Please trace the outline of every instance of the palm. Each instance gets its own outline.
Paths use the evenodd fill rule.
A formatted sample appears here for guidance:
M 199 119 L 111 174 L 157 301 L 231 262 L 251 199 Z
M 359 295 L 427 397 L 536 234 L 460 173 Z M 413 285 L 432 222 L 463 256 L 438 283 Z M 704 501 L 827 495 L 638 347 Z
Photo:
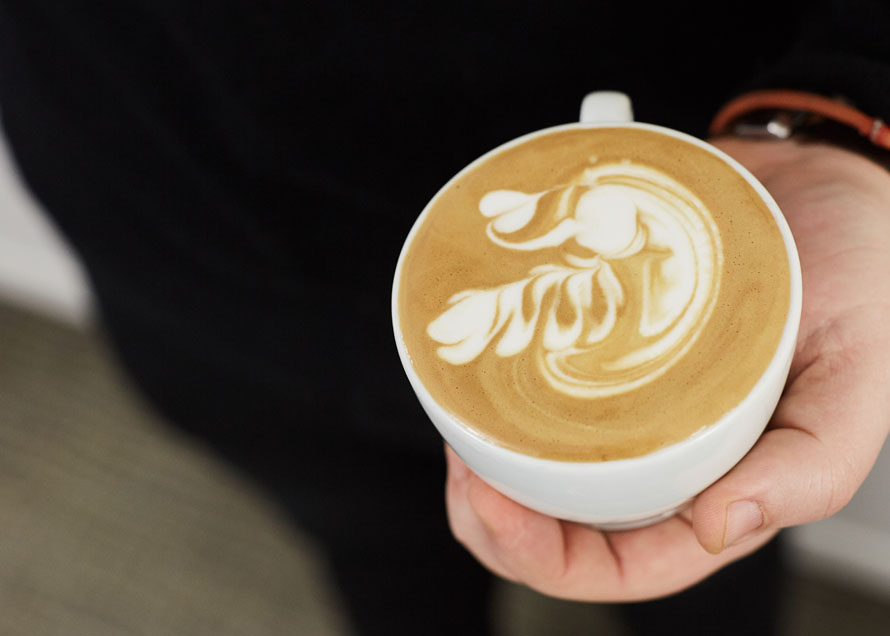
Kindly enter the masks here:
M 869 420 L 874 424 L 847 436 L 853 454 L 861 459 L 862 447 L 872 448 L 872 462 L 886 433 L 888 400 L 873 400 L 875 387 L 883 389 L 884 359 L 890 351 L 890 232 L 890 173 L 862 158 L 827 146 L 802 148 L 787 144 L 778 149 L 791 155 L 776 162 L 758 160 L 759 149 L 740 142 L 726 142 L 723 147 L 743 160 L 754 153 L 748 164 L 780 204 L 796 239 L 804 278 L 804 302 L 798 346 L 788 386 L 771 428 L 796 428 L 832 444 L 840 420 Z M 872 418 L 854 417 L 857 410 L 869 406 Z M 872 465 L 861 466 L 862 479 Z M 833 402 L 841 395 L 845 397 L 842 403 Z M 834 470 L 845 470 L 849 467 L 838 465 Z
M 871 312 L 880 298 L 889 298 L 890 278 L 880 274 L 890 272 L 890 251 L 887 247 L 890 234 L 890 174 L 863 158 L 826 146 L 800 147 L 790 143 L 774 144 L 730 140 L 717 144 L 748 166 L 776 199 L 790 225 L 798 247 L 804 278 L 804 305 L 801 325 L 799 354 L 794 371 L 798 373 L 821 352 L 812 340 L 826 334 L 826 328 L 840 327 L 846 329 L 848 320 L 858 322 L 864 312 Z
M 682 589 L 765 543 L 779 528 L 822 518 L 842 507 L 867 475 L 886 435 L 890 413 L 890 377 L 883 361 L 890 355 L 890 301 L 890 270 L 890 174 L 863 158 L 826 146 L 799 146 L 795 144 L 726 140 L 716 143 L 750 169 L 776 198 L 788 221 L 797 242 L 803 272 L 804 305 L 798 346 L 788 386 L 769 428 L 753 450 L 734 470 L 698 498 L 693 509 L 656 526 L 623 533 L 606 534 L 537 514 L 500 495 L 465 470 L 451 452 L 448 491 L 449 514 L 455 535 L 489 568 L 507 578 L 519 580 L 543 592 L 566 598 L 605 601 L 650 598 Z M 735 546 L 723 549 L 727 531 L 726 510 L 729 502 L 754 499 L 764 511 L 764 529 Z

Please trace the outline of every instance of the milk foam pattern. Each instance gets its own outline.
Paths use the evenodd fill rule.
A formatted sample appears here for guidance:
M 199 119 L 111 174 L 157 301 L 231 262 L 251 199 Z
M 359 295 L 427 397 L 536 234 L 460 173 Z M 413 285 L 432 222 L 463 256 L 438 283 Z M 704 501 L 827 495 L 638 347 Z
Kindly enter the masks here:
M 467 364 L 481 355 L 512 357 L 527 351 L 542 376 L 557 391 L 578 398 L 600 398 L 629 391 L 660 377 L 692 347 L 711 313 L 719 290 L 723 256 L 718 229 L 708 210 L 690 190 L 665 173 L 635 161 L 598 163 L 594 157 L 575 179 L 534 194 L 502 189 L 488 192 L 479 201 L 479 212 L 489 220 L 485 229 L 488 239 L 499 247 L 516 252 L 553 255 L 552 262 L 534 265 L 525 278 L 490 288 L 464 290 L 449 298 L 447 308 L 428 325 L 427 333 L 438 345 L 438 357 L 454 365 Z

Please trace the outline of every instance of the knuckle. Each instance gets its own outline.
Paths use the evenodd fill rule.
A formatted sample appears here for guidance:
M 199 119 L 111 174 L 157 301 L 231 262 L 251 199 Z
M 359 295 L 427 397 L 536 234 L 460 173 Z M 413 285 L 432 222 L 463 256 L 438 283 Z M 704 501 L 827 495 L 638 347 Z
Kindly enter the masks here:
M 471 538 L 470 523 L 466 513 L 468 511 L 461 511 L 461 502 L 456 502 L 453 498 L 449 498 L 446 505 L 447 511 L 447 520 L 449 529 L 454 538 L 462 545 L 468 546 Z
M 849 458 L 843 456 L 840 461 L 833 461 L 829 462 L 827 470 L 823 471 L 823 482 L 821 490 L 825 495 L 826 504 L 821 518 L 832 516 L 844 508 L 851 500 L 856 491 L 857 475 L 858 471 Z
M 470 542 L 470 534 L 467 528 L 467 524 L 456 521 L 454 514 L 449 514 L 448 519 L 450 531 L 457 542 L 466 547 L 468 547 Z

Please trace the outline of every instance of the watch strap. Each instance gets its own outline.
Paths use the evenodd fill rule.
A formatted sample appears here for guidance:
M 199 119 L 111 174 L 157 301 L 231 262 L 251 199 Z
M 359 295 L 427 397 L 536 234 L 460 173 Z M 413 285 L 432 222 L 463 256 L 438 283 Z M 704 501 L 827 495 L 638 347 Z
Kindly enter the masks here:
M 790 90 L 760 90 L 741 95 L 727 102 L 718 112 L 714 118 L 709 129 L 709 134 L 715 136 L 732 132 L 741 119 L 758 111 L 775 110 L 812 114 L 853 128 L 861 135 L 880 147 L 890 150 L 890 127 L 880 119 L 871 116 L 845 103 L 819 95 L 806 92 Z

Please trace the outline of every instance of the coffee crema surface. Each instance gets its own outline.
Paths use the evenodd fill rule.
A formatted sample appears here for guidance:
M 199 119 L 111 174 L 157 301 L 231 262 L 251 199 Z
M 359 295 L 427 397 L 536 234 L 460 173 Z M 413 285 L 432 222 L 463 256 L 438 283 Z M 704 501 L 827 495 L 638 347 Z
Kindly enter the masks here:
M 716 422 L 748 394 L 773 357 L 786 321 L 789 305 L 789 267 L 784 241 L 769 209 L 748 182 L 720 158 L 691 143 L 647 129 L 591 128 L 555 131 L 520 142 L 482 160 L 448 184 L 432 201 L 404 255 L 397 299 L 401 334 L 413 366 L 433 399 L 472 429 L 501 445 L 529 455 L 569 461 L 601 461 L 639 456 L 677 442 Z

